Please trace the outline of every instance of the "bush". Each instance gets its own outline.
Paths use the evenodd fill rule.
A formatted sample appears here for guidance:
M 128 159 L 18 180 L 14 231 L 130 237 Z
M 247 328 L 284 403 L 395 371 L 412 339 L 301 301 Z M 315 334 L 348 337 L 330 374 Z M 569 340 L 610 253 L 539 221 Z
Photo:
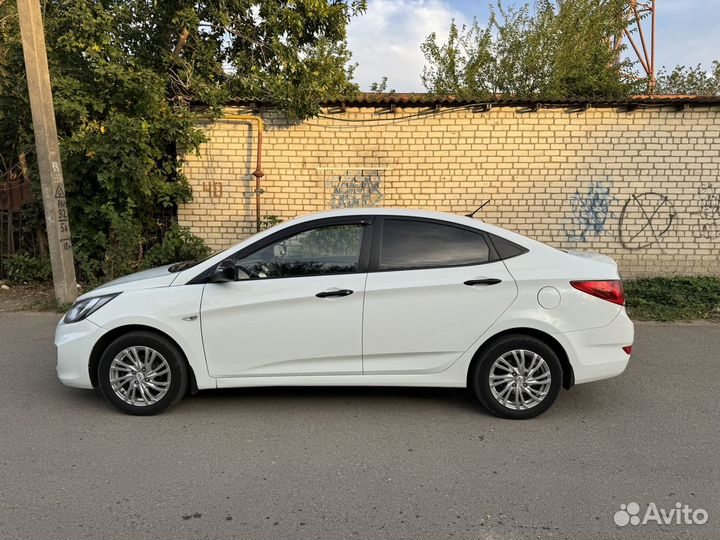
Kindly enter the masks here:
M 161 243 L 155 245 L 148 250 L 142 263 L 142 267 L 149 268 L 182 261 L 195 260 L 200 260 L 205 258 L 210 254 L 210 250 L 201 239 L 193 234 L 188 228 L 173 224 L 164 235 Z
M 49 257 L 36 257 L 25 254 L 19 254 L 10 258 L 7 262 L 8 277 L 10 282 L 19 283 L 46 283 L 52 281 L 52 270 Z
M 278 224 L 282 223 L 284 221 L 279 216 L 273 215 L 268 215 L 261 220 L 260 227 L 261 230 L 264 230 Z

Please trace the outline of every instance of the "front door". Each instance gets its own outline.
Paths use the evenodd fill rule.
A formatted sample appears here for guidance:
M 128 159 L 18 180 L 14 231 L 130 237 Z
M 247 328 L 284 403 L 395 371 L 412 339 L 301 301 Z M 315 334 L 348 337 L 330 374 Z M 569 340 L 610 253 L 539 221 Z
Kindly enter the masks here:
M 247 255 L 247 249 L 236 257 L 235 265 L 243 279 L 235 282 L 206 284 L 201 305 L 201 320 L 204 346 L 210 375 L 214 377 L 362 374 L 362 311 L 366 275 L 361 258 L 366 224 L 360 220 L 348 222 L 311 226 L 264 243 Z

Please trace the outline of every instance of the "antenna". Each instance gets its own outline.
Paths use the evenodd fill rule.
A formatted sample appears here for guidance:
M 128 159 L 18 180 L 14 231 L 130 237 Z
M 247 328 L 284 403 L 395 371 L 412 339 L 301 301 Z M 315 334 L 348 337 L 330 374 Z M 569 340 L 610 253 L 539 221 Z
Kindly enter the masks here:
M 489 199 L 484 202 L 476 209 L 472 212 L 468 214 L 467 213 L 465 217 L 474 218 L 475 214 L 478 212 L 488 204 L 492 201 Z

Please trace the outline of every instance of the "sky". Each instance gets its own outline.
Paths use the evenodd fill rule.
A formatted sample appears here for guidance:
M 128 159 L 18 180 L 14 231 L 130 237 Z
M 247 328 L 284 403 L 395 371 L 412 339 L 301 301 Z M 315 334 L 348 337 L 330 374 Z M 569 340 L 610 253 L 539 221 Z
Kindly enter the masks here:
M 434 31 L 440 36 L 446 36 L 452 19 L 461 24 L 471 22 L 475 15 L 482 22 L 487 20 L 489 0 L 368 0 L 368 8 L 365 14 L 352 20 L 348 30 L 348 45 L 353 54 L 353 61 L 358 63 L 354 78 L 365 91 L 371 83 L 380 81 L 383 76 L 388 76 L 388 88 L 400 91 L 424 91 L 420 78 L 425 61 L 420 46 L 426 37 Z M 708 68 L 712 60 L 720 59 L 720 28 L 717 23 L 720 16 L 720 0 L 657 0 L 656 67 L 679 65 L 694 66 L 699 63 Z M 526 3 L 519 0 L 504 0 L 505 5 Z

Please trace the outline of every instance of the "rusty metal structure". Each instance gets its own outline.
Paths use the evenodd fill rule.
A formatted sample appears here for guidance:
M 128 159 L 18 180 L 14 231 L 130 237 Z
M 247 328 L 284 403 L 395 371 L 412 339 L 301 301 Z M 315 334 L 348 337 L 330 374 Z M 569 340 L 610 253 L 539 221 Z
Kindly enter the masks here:
M 655 87 L 656 81 L 655 47 L 656 41 L 656 0 L 629 0 L 625 9 L 625 27 L 622 35 L 615 40 L 615 48 L 619 52 L 623 37 L 627 39 L 648 80 L 648 92 L 652 93 Z
M 24 155 L 21 155 L 18 164 L 0 173 L 0 279 L 6 278 L 6 263 L 8 258 L 13 256 L 20 252 L 24 246 L 24 238 L 22 234 L 22 205 L 31 200 L 30 180 L 27 170 L 27 163 Z

